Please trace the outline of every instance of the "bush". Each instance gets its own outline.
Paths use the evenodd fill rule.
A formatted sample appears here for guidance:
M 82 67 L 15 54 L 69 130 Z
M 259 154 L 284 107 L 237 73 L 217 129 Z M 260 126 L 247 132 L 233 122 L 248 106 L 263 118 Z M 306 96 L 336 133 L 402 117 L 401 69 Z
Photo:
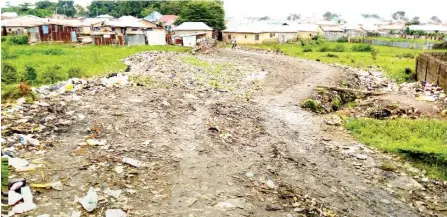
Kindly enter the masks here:
M 9 84 L 17 83 L 19 80 L 19 78 L 16 67 L 8 63 L 2 63 L 1 80 L 2 83 Z
M 3 45 L 2 43 L 1 50 L 1 59 L 4 60 L 8 59 L 12 59 L 16 57 L 17 57 L 17 56 L 11 53 L 9 49 L 9 45 L 8 43 L 4 43 Z
M 311 46 L 309 45 L 305 45 L 303 48 L 303 52 L 312 52 L 313 51 Z
M 2 103 L 6 102 L 10 102 L 18 99 L 22 97 L 24 97 L 27 102 L 31 102 L 37 99 L 37 97 L 34 92 L 30 90 L 30 87 L 25 84 L 29 89 L 25 92 L 23 92 L 20 85 L 19 84 L 16 84 L 12 85 L 2 85 L 1 98 Z
M 81 68 L 77 67 L 72 67 L 74 68 L 70 68 L 68 71 L 68 77 L 71 78 L 78 78 L 82 77 L 83 74 Z
M 330 51 L 330 50 L 329 46 L 325 45 L 323 45 L 319 48 L 319 52 L 326 52 Z
M 371 45 L 367 44 L 360 44 L 356 45 L 353 45 L 351 49 L 354 52 L 371 52 L 373 48 Z
M 25 80 L 31 84 L 34 84 L 36 82 L 37 74 L 36 70 L 32 67 L 27 65 L 26 67 L 25 65 Z
M 10 37 L 9 38 L 9 42 L 14 45 L 24 45 L 28 44 L 28 36 L 12 36 Z
M 333 54 L 329 53 L 325 56 L 333 58 L 337 58 L 340 56 Z
M 42 83 L 51 84 L 55 83 L 59 81 L 66 80 L 68 79 L 68 74 L 61 71 L 62 67 L 58 65 L 54 65 L 52 66 L 47 68 L 44 72 L 40 74 L 39 78 L 39 82 Z
M 411 59 L 415 58 L 415 55 L 410 53 L 400 53 L 402 54 L 397 54 L 396 57 L 399 58 L 404 58 Z
M 320 110 L 321 110 L 321 106 L 319 102 L 320 101 L 318 101 L 311 99 L 306 99 L 301 105 L 302 108 L 307 108 L 314 112 L 316 112 Z
M 341 44 L 337 44 L 339 45 L 336 45 L 334 49 L 331 50 L 334 52 L 344 52 L 346 49 L 345 45 Z
M 410 74 L 412 73 L 412 69 L 407 67 L 404 69 L 405 74 L 409 75 Z
M 348 38 L 346 37 L 342 37 L 338 39 L 337 38 L 337 42 L 344 43 L 348 42 Z

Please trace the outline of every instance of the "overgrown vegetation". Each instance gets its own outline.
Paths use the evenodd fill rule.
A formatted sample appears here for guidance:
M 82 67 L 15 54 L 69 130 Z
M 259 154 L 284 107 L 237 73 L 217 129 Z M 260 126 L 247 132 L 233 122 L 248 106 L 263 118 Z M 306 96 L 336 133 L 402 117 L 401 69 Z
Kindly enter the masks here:
M 250 46 L 263 49 L 272 50 L 276 50 L 278 49 L 283 53 L 288 55 L 316 60 L 327 63 L 337 63 L 362 69 L 368 69 L 372 66 L 376 67 L 386 72 L 388 76 L 399 82 L 414 81 L 414 70 L 409 71 L 405 68 L 414 69 L 415 67 L 415 62 L 414 58 L 399 58 L 400 56 L 407 57 L 415 56 L 424 51 L 418 50 L 393 47 L 346 43 L 332 42 L 325 42 L 322 40 L 318 43 L 314 40 L 301 40 L 294 44 L 258 45 L 250 45 Z M 446 52 L 447 50 L 436 50 L 436 52 Z M 335 52 L 339 58 L 335 58 L 332 56 Z
M 442 120 L 430 119 L 414 120 L 408 119 L 380 120 L 365 118 L 356 119 L 350 118 L 345 121 L 346 128 L 351 131 L 356 138 L 367 145 L 373 146 L 389 152 L 401 154 L 418 165 L 424 167 L 423 169 L 429 168 L 433 176 L 439 177 L 447 179 L 447 122 Z
M 22 36 L 2 36 L 1 40 L 3 45 L 3 43 L 13 45 L 23 45 L 28 44 L 28 36 L 24 35 Z
M 52 45 L 42 44 L 32 46 L 24 45 L 11 45 L 8 43 L 2 43 L 2 80 L 2 101 L 13 100 L 22 97 L 26 97 L 33 99 L 33 95 L 21 93 L 18 87 L 19 82 L 23 80 L 28 84 L 35 85 L 49 84 L 75 77 L 85 77 L 122 71 L 126 70 L 127 66 L 120 60 L 126 57 L 139 52 L 158 50 L 184 52 L 189 51 L 190 48 L 174 46 L 128 46 L 124 47 L 102 46 L 77 46 L 57 44 Z

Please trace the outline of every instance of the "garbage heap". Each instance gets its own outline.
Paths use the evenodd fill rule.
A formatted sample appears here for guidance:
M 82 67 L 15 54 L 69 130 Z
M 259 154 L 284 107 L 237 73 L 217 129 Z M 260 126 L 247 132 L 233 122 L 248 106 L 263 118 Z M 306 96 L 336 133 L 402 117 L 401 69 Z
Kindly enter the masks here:
M 32 89 L 35 93 L 39 94 L 39 100 L 32 103 L 27 103 L 24 98 L 20 98 L 13 104 L 2 104 L 2 112 L 1 141 L 2 149 L 1 153 L 2 159 L 8 160 L 8 166 L 18 172 L 33 171 L 42 166 L 42 162 L 34 161 L 30 162 L 17 156 L 21 150 L 34 150 L 38 152 L 45 148 L 51 148 L 56 140 L 55 133 L 64 131 L 75 122 L 86 118 L 82 114 L 74 115 L 74 111 L 68 110 L 67 105 L 80 100 L 84 94 L 94 94 L 105 88 L 112 88 L 126 86 L 128 83 L 128 77 L 121 74 L 114 73 L 105 78 L 93 78 L 88 80 L 75 78 L 53 85 L 47 85 Z M 10 209 L 8 216 L 25 213 L 37 207 L 33 200 L 33 195 L 30 187 L 38 187 L 51 188 L 57 190 L 62 190 L 62 185 L 60 181 L 45 184 L 45 186 L 34 186 L 23 179 L 18 178 L 9 180 L 7 189 L 2 187 L 2 195 L 7 195 Z M 94 194 L 89 192 L 87 200 L 91 200 Z

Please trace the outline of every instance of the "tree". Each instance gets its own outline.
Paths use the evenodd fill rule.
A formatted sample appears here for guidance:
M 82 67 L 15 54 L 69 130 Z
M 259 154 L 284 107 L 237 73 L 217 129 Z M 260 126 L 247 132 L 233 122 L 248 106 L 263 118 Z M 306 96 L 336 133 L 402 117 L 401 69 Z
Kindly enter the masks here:
M 288 17 L 287 15 L 287 20 L 292 20 L 293 21 L 298 20 L 302 17 L 298 14 L 291 13 Z
M 439 23 L 443 22 L 436 16 L 433 16 L 429 19 L 433 21 L 434 21 L 434 22 L 439 24 Z
M 176 25 L 180 24 L 184 22 L 203 22 L 215 30 L 224 30 L 225 28 L 224 18 L 225 16 L 223 7 L 221 2 L 214 1 L 191 1 L 186 3 L 182 9 L 179 15 L 180 15 L 176 22 Z
M 392 14 L 392 18 L 397 21 L 402 20 L 404 20 L 405 16 L 406 13 L 403 11 L 398 11 Z
M 409 23 L 411 25 L 419 25 L 420 23 L 420 17 L 417 17 L 417 16 L 413 18 L 412 19 Z
M 78 4 L 77 4 L 74 6 L 76 10 L 76 16 L 79 17 L 83 17 L 87 16 L 87 10 L 86 12 L 85 8 Z
M 46 1 L 42 1 L 36 2 L 35 7 L 36 5 L 36 9 L 42 9 L 55 11 L 56 7 L 57 7 L 57 3 L 53 2 L 52 2 L 45 0 Z
M 259 21 L 263 21 L 271 19 L 267 16 L 262 16 L 264 17 L 259 18 Z
M 326 20 L 331 20 L 335 18 L 339 18 L 340 16 L 340 15 L 333 13 L 332 13 L 328 11 L 329 12 L 324 13 L 323 16 Z
M 380 16 L 377 14 L 360 14 L 365 18 L 373 18 L 380 19 Z
M 31 5 L 30 3 L 26 2 L 24 3 L 19 5 L 21 9 L 22 12 L 25 12 L 29 10 Z
M 57 4 L 56 8 L 57 14 L 63 14 L 69 17 L 73 17 L 76 13 L 76 10 L 74 6 L 74 1 L 59 1 Z

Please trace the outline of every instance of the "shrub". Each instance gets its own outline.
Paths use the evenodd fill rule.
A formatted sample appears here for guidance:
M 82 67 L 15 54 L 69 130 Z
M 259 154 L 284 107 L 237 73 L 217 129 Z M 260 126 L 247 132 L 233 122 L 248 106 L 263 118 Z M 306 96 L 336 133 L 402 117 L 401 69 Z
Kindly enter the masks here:
M 341 44 L 337 44 L 339 45 L 336 45 L 334 49 L 331 50 L 334 52 L 344 52 L 346 49 L 345 45 Z
M 16 67 L 8 63 L 2 63 L 1 80 L 2 83 L 8 84 L 17 83 L 19 80 L 19 78 Z
M 23 45 L 28 44 L 28 36 L 12 36 L 9 38 L 9 42 L 14 45 Z
M 82 77 L 83 74 L 81 68 L 77 67 L 72 67 L 74 68 L 70 68 L 68 71 L 68 77 L 71 78 L 78 78 Z
M 36 81 L 37 75 L 36 70 L 32 67 L 27 65 L 26 67 L 25 65 L 25 80 L 29 82 L 31 84 L 35 83 Z
M 1 50 L 1 58 L 2 60 L 7 59 L 11 59 L 17 57 L 17 56 L 11 53 L 9 49 L 9 44 L 7 43 L 3 44 L 2 43 Z
M 353 45 L 351 49 L 354 52 L 371 52 L 372 50 L 373 49 L 371 45 L 367 44 L 359 44 L 357 45 Z
M 330 51 L 330 50 L 329 46 L 325 45 L 323 45 L 319 48 L 319 52 L 326 52 Z
M 411 59 L 415 58 L 415 55 L 410 53 L 399 53 L 401 54 L 397 54 L 396 57 L 399 58 L 404 58 Z
M 39 78 L 39 82 L 41 83 L 52 84 L 57 82 L 60 81 L 68 79 L 68 74 L 61 71 L 62 67 L 58 65 L 55 65 L 48 67 L 47 70 L 46 70 L 40 74 Z
M 348 38 L 346 37 L 342 37 L 338 39 L 337 38 L 337 42 L 344 43 L 348 42 Z
M 325 56 L 333 58 L 337 58 L 340 56 L 333 54 L 329 53 Z
M 410 74 L 412 73 L 412 69 L 407 67 L 404 69 L 405 74 L 409 75 Z
M 307 108 L 314 112 L 316 112 L 320 110 L 321 109 L 321 105 L 320 105 L 319 101 L 318 101 L 311 99 L 306 99 L 301 105 L 302 108 Z
M 37 99 L 37 97 L 34 92 L 30 90 L 29 85 L 28 88 L 29 88 L 28 91 L 24 92 L 21 87 L 21 85 L 15 84 L 13 85 L 2 85 L 1 97 L 1 101 L 4 102 L 8 102 L 16 100 L 22 97 L 24 97 L 27 102 L 31 102 Z
M 371 52 L 372 59 L 375 61 L 377 58 L 378 50 L 376 49 L 372 49 Z
M 303 52 L 312 52 L 313 51 L 311 46 L 309 45 L 305 45 L 303 48 Z

